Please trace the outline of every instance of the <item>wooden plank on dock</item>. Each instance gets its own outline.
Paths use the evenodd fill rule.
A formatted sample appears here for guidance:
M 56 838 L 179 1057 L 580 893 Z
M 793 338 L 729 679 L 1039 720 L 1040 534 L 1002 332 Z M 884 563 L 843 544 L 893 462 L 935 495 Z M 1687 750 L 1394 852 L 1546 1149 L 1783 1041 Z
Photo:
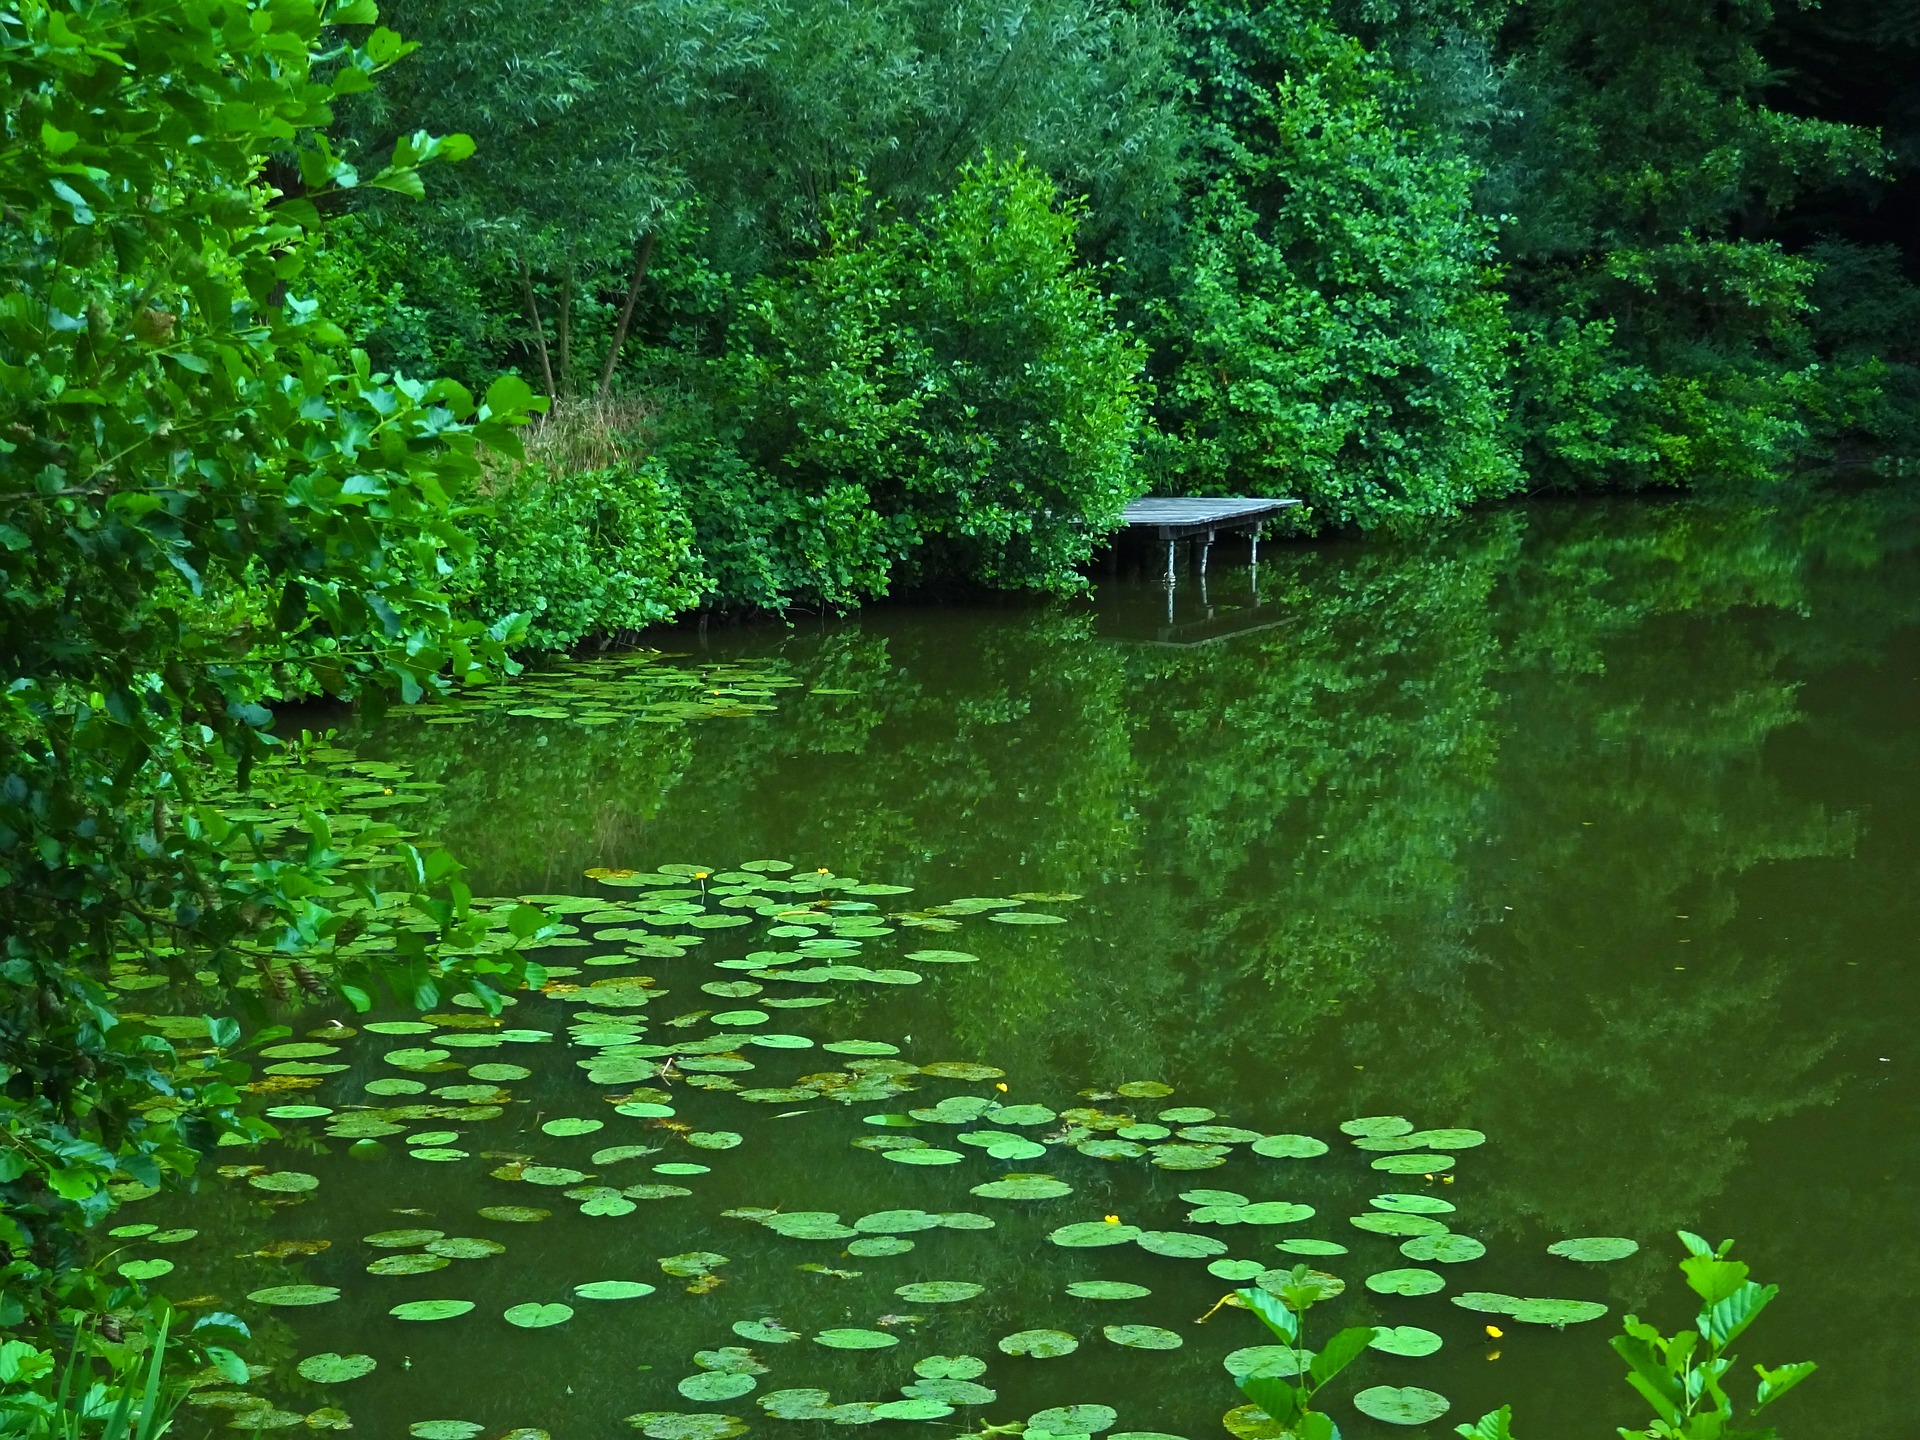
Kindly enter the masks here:
M 1223 529 L 1251 529 L 1298 505 L 1303 502 L 1289 498 L 1233 497 L 1149 497 L 1129 504 L 1122 514 L 1123 523 L 1130 529 L 1151 531 L 1160 540 L 1175 540 Z

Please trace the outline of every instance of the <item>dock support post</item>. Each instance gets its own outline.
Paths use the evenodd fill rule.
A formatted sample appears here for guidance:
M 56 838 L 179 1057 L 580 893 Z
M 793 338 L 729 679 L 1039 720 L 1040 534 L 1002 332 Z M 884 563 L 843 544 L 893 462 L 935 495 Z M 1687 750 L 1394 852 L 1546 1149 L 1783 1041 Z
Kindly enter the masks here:
M 1250 562 L 1251 566 L 1257 568 L 1259 553 L 1259 546 L 1264 526 L 1263 524 L 1256 524 L 1252 530 L 1251 547 L 1251 557 Z
M 1202 578 L 1206 575 L 1211 546 L 1214 540 L 1214 532 L 1209 529 L 1199 541 L 1196 558 L 1197 572 Z
M 1170 538 L 1166 540 L 1166 559 L 1164 577 L 1164 583 L 1171 589 L 1176 583 L 1176 542 Z

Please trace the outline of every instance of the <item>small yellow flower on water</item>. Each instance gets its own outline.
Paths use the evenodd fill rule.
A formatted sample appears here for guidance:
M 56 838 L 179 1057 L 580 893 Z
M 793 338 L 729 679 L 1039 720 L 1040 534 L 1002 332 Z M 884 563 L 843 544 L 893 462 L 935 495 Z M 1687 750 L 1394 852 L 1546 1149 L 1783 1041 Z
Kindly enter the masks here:
M 709 872 L 703 871 L 697 871 L 694 878 L 701 880 L 709 878 Z
M 1008 1092 L 1008 1087 L 1006 1083 L 1002 1082 L 996 1082 L 995 1087 L 996 1091 L 1003 1093 Z
M 1504 1332 L 1497 1326 L 1488 1323 L 1484 1328 L 1486 1333 L 1490 1338 L 1497 1339 L 1502 1338 Z
M 382 790 L 383 795 L 392 795 L 394 792 L 391 787 L 387 787 Z
M 830 873 L 828 867 L 819 867 L 815 870 L 817 874 L 826 874 Z
M 1111 1225 L 1116 1225 L 1120 1223 L 1120 1216 L 1113 1214 L 1109 1214 L 1104 1217 L 1104 1223 Z

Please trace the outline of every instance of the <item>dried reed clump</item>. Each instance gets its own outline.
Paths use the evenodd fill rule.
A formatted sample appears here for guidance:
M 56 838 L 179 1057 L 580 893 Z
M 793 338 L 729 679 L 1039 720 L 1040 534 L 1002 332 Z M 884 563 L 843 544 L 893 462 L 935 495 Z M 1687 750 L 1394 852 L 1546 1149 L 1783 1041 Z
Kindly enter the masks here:
M 644 454 L 644 434 L 655 411 L 651 403 L 641 396 L 616 396 L 556 399 L 547 414 L 536 418 L 521 434 L 528 461 L 558 475 L 608 468 Z M 504 480 L 518 467 L 517 463 L 496 458 L 485 467 L 488 482 Z

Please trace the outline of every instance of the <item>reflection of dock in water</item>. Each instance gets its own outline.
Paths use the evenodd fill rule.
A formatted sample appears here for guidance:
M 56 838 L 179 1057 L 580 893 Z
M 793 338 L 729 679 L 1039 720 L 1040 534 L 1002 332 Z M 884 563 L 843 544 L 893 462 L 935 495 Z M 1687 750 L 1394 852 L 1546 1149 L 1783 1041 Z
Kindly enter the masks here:
M 1146 545 L 1116 545 L 1110 556 L 1110 582 L 1100 592 L 1100 632 L 1113 640 L 1176 647 L 1209 645 L 1289 624 L 1299 616 L 1277 604 L 1262 603 L 1260 595 L 1260 539 L 1266 523 L 1301 502 L 1290 499 L 1241 499 L 1143 499 L 1127 506 L 1127 528 L 1116 540 L 1146 540 Z M 1235 550 L 1249 562 L 1216 571 L 1210 563 L 1214 544 L 1228 539 L 1249 541 L 1246 551 Z M 1188 545 L 1188 580 L 1182 581 L 1178 547 Z M 1127 557 L 1127 576 L 1120 578 L 1123 548 Z
M 1123 515 L 1126 537 L 1143 537 L 1156 547 L 1155 560 L 1162 562 L 1150 615 L 1147 587 L 1125 587 L 1113 597 L 1122 603 L 1106 611 L 1103 629 L 1114 639 L 1179 647 L 1202 646 L 1277 627 L 1294 618 L 1278 606 L 1262 604 L 1259 593 L 1259 543 L 1266 525 L 1285 511 L 1301 505 L 1295 499 L 1236 497 L 1145 498 L 1128 506 Z M 1245 535 L 1250 541 L 1249 566 L 1222 585 L 1210 583 L 1209 562 L 1212 549 L 1222 535 Z M 1193 584 L 1183 589 L 1178 583 L 1178 547 L 1187 543 Z M 1112 556 L 1117 569 L 1118 547 Z

